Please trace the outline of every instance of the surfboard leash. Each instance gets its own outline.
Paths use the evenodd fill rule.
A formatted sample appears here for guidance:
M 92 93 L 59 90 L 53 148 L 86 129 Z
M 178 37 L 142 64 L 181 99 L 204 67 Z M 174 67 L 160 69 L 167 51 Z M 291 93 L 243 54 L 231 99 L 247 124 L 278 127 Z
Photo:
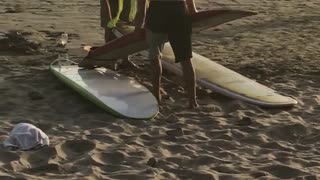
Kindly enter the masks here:
M 50 66 L 51 66 L 57 63 L 57 61 L 60 68 L 62 66 L 61 62 L 63 61 L 72 63 L 73 64 L 77 65 L 78 63 L 75 62 L 69 59 L 68 55 L 65 56 L 65 58 L 63 58 L 59 55 L 58 54 L 58 58 L 51 63 L 50 62 Z

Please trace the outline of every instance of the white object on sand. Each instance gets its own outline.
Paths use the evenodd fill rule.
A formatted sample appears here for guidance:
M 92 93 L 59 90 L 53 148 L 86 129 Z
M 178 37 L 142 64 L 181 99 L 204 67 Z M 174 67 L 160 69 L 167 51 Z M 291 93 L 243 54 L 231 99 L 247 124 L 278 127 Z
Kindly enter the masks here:
M 3 146 L 7 149 L 32 150 L 31 149 L 47 145 L 49 145 L 49 139 L 47 135 L 40 129 L 31 124 L 27 123 L 18 123 L 13 129 L 10 133 L 8 138 L 4 141 L 3 142 Z
M 64 34 L 61 34 L 60 40 L 60 44 L 64 46 L 67 44 L 68 40 L 68 34 L 66 33 L 62 33 Z
M 61 80 L 69 86 L 94 103 L 103 109 L 117 116 L 135 119 L 151 119 L 157 115 L 159 110 L 158 103 L 156 99 L 148 89 L 132 78 L 119 74 L 111 70 L 105 68 L 85 69 L 79 68 L 78 65 L 65 65 L 61 64 L 61 66 L 57 65 L 56 66 L 54 61 L 50 67 L 51 71 Z

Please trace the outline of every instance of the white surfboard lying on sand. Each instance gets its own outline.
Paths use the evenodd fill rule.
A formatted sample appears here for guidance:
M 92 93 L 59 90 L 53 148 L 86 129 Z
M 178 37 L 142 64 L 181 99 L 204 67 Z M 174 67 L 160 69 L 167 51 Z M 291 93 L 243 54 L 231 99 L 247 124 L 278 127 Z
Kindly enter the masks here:
M 232 98 L 237 99 L 261 106 L 268 107 L 276 107 L 291 106 L 297 104 L 296 100 L 290 97 L 282 95 L 278 93 L 274 90 L 256 82 L 252 80 L 213 61 L 205 57 L 195 53 L 193 53 L 193 57 L 192 61 L 196 72 L 197 79 L 197 83 L 202 86 L 216 92 Z M 178 75 L 182 76 L 182 70 L 180 64 L 174 63 L 175 59 L 172 49 L 169 43 L 166 43 L 163 52 L 162 64 L 164 68 Z M 147 55 L 146 51 L 143 55 Z
M 159 110 L 157 101 L 147 88 L 141 85 L 133 79 L 119 74 L 106 68 L 98 68 L 89 70 L 79 68 L 78 65 L 61 66 L 57 65 L 51 65 L 50 70 L 62 81 L 69 86 L 94 103 L 100 107 L 115 115 L 122 117 L 136 119 L 150 119 L 156 116 Z

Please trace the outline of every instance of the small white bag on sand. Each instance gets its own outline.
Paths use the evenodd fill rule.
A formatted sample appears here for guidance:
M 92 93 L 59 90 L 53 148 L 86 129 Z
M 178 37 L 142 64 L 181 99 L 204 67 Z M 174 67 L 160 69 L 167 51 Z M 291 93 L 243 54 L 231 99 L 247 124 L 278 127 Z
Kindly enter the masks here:
M 49 145 L 49 139 L 47 135 L 40 129 L 31 124 L 25 123 L 18 123 L 13 129 L 10 133 L 8 138 L 3 141 L 3 145 L 6 149 L 15 150 L 30 150 L 39 148 L 46 145 Z

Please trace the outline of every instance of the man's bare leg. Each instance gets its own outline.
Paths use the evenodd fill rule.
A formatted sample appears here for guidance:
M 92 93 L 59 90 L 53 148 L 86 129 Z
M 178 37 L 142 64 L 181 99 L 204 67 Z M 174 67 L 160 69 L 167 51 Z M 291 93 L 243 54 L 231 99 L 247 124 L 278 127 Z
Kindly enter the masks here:
M 193 109 L 197 107 L 198 107 L 197 101 L 196 98 L 196 82 L 195 71 L 192 64 L 191 60 L 190 59 L 181 62 L 183 72 L 183 76 L 186 84 L 187 93 L 188 93 L 189 104 L 189 108 Z
M 162 70 L 162 66 L 160 58 L 156 58 L 158 59 L 151 59 L 152 75 L 153 92 L 154 95 L 160 104 L 161 98 L 160 88 L 161 82 Z

